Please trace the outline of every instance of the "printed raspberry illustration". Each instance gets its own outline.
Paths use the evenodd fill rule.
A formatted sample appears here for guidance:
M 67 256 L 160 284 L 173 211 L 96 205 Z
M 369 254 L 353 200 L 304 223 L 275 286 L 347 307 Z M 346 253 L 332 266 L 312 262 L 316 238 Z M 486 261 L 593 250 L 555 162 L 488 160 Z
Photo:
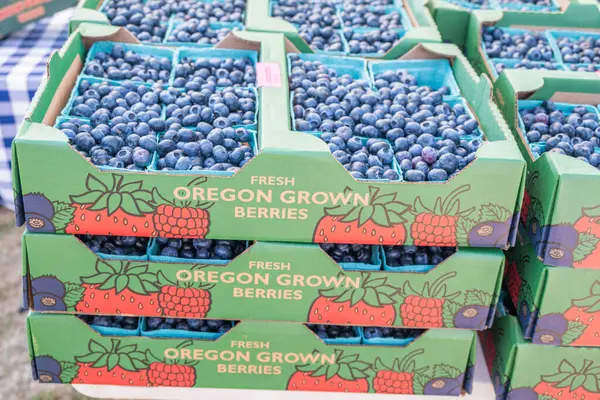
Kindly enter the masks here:
M 154 362 L 150 364 L 148 372 L 148 381 L 151 387 L 152 386 L 183 387 L 193 387 L 195 384 L 196 372 L 194 367 L 187 365 L 168 364 L 160 362 Z
M 474 211 L 474 207 L 461 211 L 459 196 L 464 193 L 470 191 L 470 185 L 463 185 L 454 190 L 443 200 L 440 196 L 436 199 L 434 208 L 432 209 L 426 207 L 419 196 L 415 198 L 414 207 L 414 211 L 416 214 L 415 220 L 411 226 L 411 235 L 416 246 L 457 246 L 457 241 L 456 230 L 457 220 L 461 217 L 466 217 Z
M 85 184 L 87 191 L 79 195 L 70 197 L 74 213 L 72 221 L 65 229 L 66 233 L 77 234 L 99 234 L 108 233 L 112 235 L 137 236 L 151 237 L 156 235 L 152 220 L 152 214 L 155 209 L 155 204 L 150 191 L 142 189 L 143 180 L 124 183 L 124 176 L 117 174 L 109 175 L 112 179 L 112 184 L 103 183 L 101 178 L 88 173 Z
M 171 317 L 188 318 L 204 318 L 209 313 L 211 302 L 211 295 L 209 290 L 215 285 L 206 285 L 195 283 L 196 287 L 180 287 L 166 278 L 162 272 L 158 272 L 158 283 L 160 287 L 158 295 L 158 303 L 162 311 L 163 315 Z
M 346 355 L 340 350 L 335 349 L 335 364 L 310 364 L 298 366 L 297 371 L 292 374 L 288 381 L 287 388 L 288 391 L 322 391 L 337 392 L 368 393 L 369 389 L 369 385 L 367 371 L 371 369 L 371 364 L 359 360 L 358 354 Z
M 373 388 L 376 393 L 401 394 L 415 394 L 414 385 L 415 374 L 425 371 L 423 369 L 417 370 L 414 358 L 419 355 L 424 353 L 424 349 L 419 349 L 409 353 L 401 360 L 395 359 L 391 368 L 386 366 L 379 357 L 375 359 L 374 368 L 376 374 L 373 380 Z
M 577 367 L 567 359 L 563 359 L 558 366 L 558 372 L 555 374 L 542 376 L 542 380 L 534 388 L 535 392 L 541 396 L 546 396 L 558 400 L 585 399 L 594 399 L 600 397 L 600 384 L 597 372 L 599 366 L 594 366 L 593 362 L 589 360 L 583 360 L 581 367 Z
M 401 325 L 408 327 L 431 328 L 439 328 L 444 326 L 443 309 L 444 311 L 444 303 L 459 296 L 460 292 L 447 294 L 446 281 L 456 276 L 456 272 L 454 271 L 442 275 L 434 281 L 425 283 L 421 292 L 414 290 L 411 286 L 409 281 L 406 281 L 401 293 L 400 311 Z
M 340 287 L 320 291 L 320 295 L 312 304 L 307 317 L 308 322 L 319 324 L 357 325 L 374 326 L 388 326 L 393 325 L 396 318 L 396 312 L 394 308 L 395 300 L 398 289 L 387 284 L 387 278 L 371 279 L 371 275 L 363 272 L 360 288 L 348 288 Z
M 407 221 L 403 216 L 411 207 L 396 200 L 397 193 L 380 194 L 380 189 L 369 186 L 369 202 L 368 206 L 349 204 L 324 209 L 325 214 L 319 221 L 314 231 L 313 241 L 317 243 L 330 243 L 351 244 L 355 243 L 379 245 L 379 244 L 402 245 L 406 239 L 406 231 L 403 223 Z
M 75 358 L 78 371 L 71 384 L 100 384 L 115 385 L 138 386 L 149 386 L 148 377 L 148 365 L 146 355 L 141 351 L 137 351 L 137 345 L 121 345 L 120 341 L 116 339 L 111 339 L 109 347 L 91 339 L 88 346 L 89 353 Z
M 162 311 L 158 299 L 157 277 L 153 274 L 148 272 L 148 265 L 134 262 L 108 262 L 99 259 L 96 263 L 96 274 L 81 278 L 81 285 L 84 289 L 80 299 L 75 306 L 75 310 L 83 314 L 116 314 L 153 316 L 160 315 Z
M 152 219 L 156 230 L 159 236 L 166 238 L 176 238 L 193 237 L 197 239 L 201 239 L 205 238 L 209 231 L 210 221 L 210 215 L 208 209 L 214 204 L 209 202 L 199 203 L 192 207 L 188 204 L 179 205 L 173 204 L 160 195 L 155 187 L 152 193 L 156 200 L 160 199 L 163 204 L 158 205 Z M 206 182 L 207 177 L 199 177 L 190 182 L 189 187 Z

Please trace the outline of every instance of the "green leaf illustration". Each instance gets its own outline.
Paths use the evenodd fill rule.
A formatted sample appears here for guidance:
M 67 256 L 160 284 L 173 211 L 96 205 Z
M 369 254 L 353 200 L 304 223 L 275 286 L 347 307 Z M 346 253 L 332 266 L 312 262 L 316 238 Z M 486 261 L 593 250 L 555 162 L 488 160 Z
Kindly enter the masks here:
M 65 282 L 65 292 L 64 301 L 67 309 L 74 309 L 76 305 L 83 297 L 84 289 L 81 285 L 69 282 Z
M 575 262 L 582 261 L 594 251 L 600 240 L 600 239 L 593 235 L 585 232 L 579 233 L 579 242 L 574 250 L 573 255 Z
M 588 326 L 584 324 L 576 321 L 568 321 L 568 328 L 562 338 L 562 345 L 569 345 L 581 336 L 587 327 Z
M 480 211 L 480 222 L 487 221 L 493 221 L 504 222 L 509 219 L 512 214 L 510 210 L 498 205 L 489 203 L 491 204 L 482 205 Z
M 71 223 L 73 219 L 74 209 L 72 205 L 64 202 L 54 201 L 53 204 L 55 212 L 54 216 L 52 221 L 54 225 L 57 232 L 65 231 L 63 230 Z
M 451 300 L 447 300 L 443 306 L 443 313 L 442 311 L 443 317 L 444 327 L 449 328 L 454 327 L 454 316 L 457 314 L 461 307 L 461 305 Z
M 60 361 L 61 370 L 60 379 L 62 383 L 71 383 L 77 375 L 79 371 L 79 366 L 74 363 L 66 361 Z

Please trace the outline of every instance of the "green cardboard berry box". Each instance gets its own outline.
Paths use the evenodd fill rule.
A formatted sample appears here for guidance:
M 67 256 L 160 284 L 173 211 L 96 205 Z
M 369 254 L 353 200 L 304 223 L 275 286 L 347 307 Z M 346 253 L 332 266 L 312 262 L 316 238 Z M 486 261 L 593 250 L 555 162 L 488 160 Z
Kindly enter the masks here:
M 462 248 L 438 265 L 389 267 L 381 248 L 373 246 L 375 256 L 372 265 L 336 263 L 318 245 L 263 242 L 250 243 L 248 249 L 228 263 L 217 260 L 188 260 L 161 256 L 151 241 L 147 257 L 107 256 L 95 254 L 76 236 L 28 233 L 23 236 L 23 268 L 25 301 L 34 311 L 60 313 L 118 314 L 149 317 L 156 316 L 237 320 L 260 320 L 380 326 L 482 329 L 490 326 L 502 280 L 504 259 L 502 252 L 497 249 Z M 185 301 L 171 301 L 173 295 L 198 299 L 198 308 L 184 307 Z
M 600 180 L 600 172 L 591 165 L 572 157 L 550 152 L 535 156 L 525 138 L 518 111 L 520 106 L 529 108 L 546 100 L 553 100 L 561 110 L 568 111 L 571 104 L 580 104 L 589 105 L 589 109 L 594 110 L 600 102 L 600 82 L 595 74 L 582 74 L 571 72 L 509 70 L 504 72 L 495 83 L 494 91 L 499 107 L 502 111 L 528 164 L 528 174 L 521 220 L 535 249 L 535 254 L 548 265 L 581 268 L 600 268 L 600 233 L 597 222 L 600 204 L 598 200 L 598 184 Z
M 576 32 L 583 34 L 588 33 L 597 33 L 600 25 L 600 10 L 595 2 L 594 4 L 571 4 L 564 13 L 549 13 L 545 14 L 537 13 L 533 14 L 496 10 L 481 10 L 472 12 L 468 22 L 468 28 L 464 36 L 464 43 L 460 44 L 465 54 L 477 72 L 486 74 L 494 82 L 498 76 L 497 70 L 483 48 L 481 32 L 484 27 L 491 26 L 517 31 L 531 31 L 548 32 L 549 41 L 553 41 L 562 31 L 566 31 L 565 35 Z M 562 63 L 558 47 L 553 46 L 554 58 L 552 62 L 559 67 L 559 71 L 568 71 L 569 64 Z M 508 60 L 507 68 L 509 68 L 510 60 Z M 585 72 L 576 72 L 581 75 Z
M 600 272 L 596 269 L 582 269 L 577 266 L 555 267 L 546 265 L 536 257 L 533 246 L 524 235 L 519 235 L 516 246 L 507 251 L 506 282 L 511 300 L 522 328 L 524 337 L 536 344 L 548 345 L 598 347 L 600 343 L 595 322 L 598 313 L 597 304 L 600 298 Z
M 419 43 L 430 42 L 440 43 L 441 39 L 429 10 L 424 7 L 422 1 L 408 0 L 396 0 L 389 8 L 399 11 L 404 16 L 402 25 L 410 25 L 408 29 L 402 31 L 400 39 L 395 46 L 383 55 L 372 54 L 368 57 L 388 59 L 393 59 L 397 58 Z M 247 0 L 244 29 L 251 31 L 278 33 L 283 33 L 301 53 L 312 53 L 313 51 L 306 42 L 300 36 L 297 27 L 282 19 L 271 16 L 272 0 Z M 71 29 L 75 28 L 82 22 L 93 22 L 105 24 L 109 24 L 108 18 L 101 12 L 103 0 L 85 0 L 80 3 L 71 20 Z M 369 28 L 354 28 L 358 31 L 364 32 L 373 29 Z M 341 2 L 331 1 L 332 5 L 341 7 Z M 348 53 L 345 45 L 344 51 L 339 54 Z
M 487 140 L 478 150 L 474 161 L 447 182 L 357 181 L 332 156 L 326 144 L 314 135 L 291 131 L 286 51 L 298 51 L 282 34 L 243 32 L 226 38 L 218 47 L 260 50 L 259 63 L 280 78 L 258 88 L 258 154 L 234 176 L 154 172 L 135 172 L 98 169 L 70 147 L 64 134 L 52 126 L 66 103 L 90 46 L 97 41 L 136 42 L 126 30 L 99 24 L 81 24 L 61 50 L 50 58 L 47 77 L 37 93 L 13 146 L 13 168 L 18 224 L 27 223 L 28 230 L 51 233 L 79 233 L 145 236 L 165 235 L 162 219 L 188 212 L 198 217 L 193 222 L 203 230 L 189 236 L 215 239 L 382 244 L 403 244 L 506 248 L 515 240 L 525 175 L 525 164 L 514 140 L 492 100 L 489 79 L 477 77 L 456 46 L 444 44 L 420 44 L 402 56 L 402 60 L 446 59 L 450 62 L 456 82 L 471 111 L 478 119 Z M 111 196 L 111 210 L 85 203 L 104 194 L 106 206 Z M 420 232 L 433 233 L 426 239 L 419 238 Z
M 573 399 L 596 398 L 600 393 L 597 378 L 597 372 L 600 365 L 600 349 L 594 348 L 547 346 L 534 344 L 524 339 L 517 318 L 510 315 L 497 317 L 491 329 L 480 333 L 484 354 L 498 400 L 513 399 Z
M 20 29 L 27 24 L 53 14 L 64 9 L 74 6 L 78 0 L 0 0 L 0 39 L 9 34 Z
M 243 321 L 237 324 L 227 333 L 215 340 L 177 339 L 137 336 L 108 337 L 99 333 L 73 315 L 56 315 L 33 313 L 27 319 L 30 348 L 34 377 L 43 383 L 104 384 L 134 386 L 164 386 L 335 392 L 460 395 L 464 388 L 470 388 L 475 356 L 474 332 L 463 330 L 428 330 L 406 346 L 356 345 L 327 345 L 303 324 Z
M 490 0 L 488 8 L 474 7 L 468 1 L 458 0 L 425 0 L 425 4 L 429 8 L 444 42 L 451 42 L 464 49 L 470 39 L 470 22 L 474 14 L 488 15 L 491 20 L 498 20 L 502 18 L 509 25 L 521 26 L 525 25 L 548 26 L 560 26 L 568 20 L 574 21 L 579 25 L 569 25 L 579 28 L 589 27 L 594 28 L 598 25 L 589 25 L 591 17 L 598 14 L 596 2 L 587 0 L 579 1 L 558 0 L 552 1 L 553 6 L 549 8 L 530 6 L 526 8 L 525 4 L 521 7 L 510 4 L 500 7 L 495 0 Z M 580 21 L 571 18 L 580 18 Z

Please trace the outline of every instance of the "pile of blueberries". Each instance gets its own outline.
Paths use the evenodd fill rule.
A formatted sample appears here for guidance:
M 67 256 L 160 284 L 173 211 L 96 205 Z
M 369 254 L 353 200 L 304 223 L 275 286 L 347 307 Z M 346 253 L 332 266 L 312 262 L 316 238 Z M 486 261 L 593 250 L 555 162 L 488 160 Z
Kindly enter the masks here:
M 511 32 L 499 27 L 484 27 L 482 34 L 484 48 L 490 58 L 517 59 L 526 59 L 530 61 L 541 62 L 548 62 L 554 60 L 554 56 L 549 42 L 544 32 L 531 31 L 521 32 Z
M 383 338 L 398 339 L 398 340 L 405 339 L 415 339 L 424 331 L 420 329 L 399 328 L 377 327 L 364 327 L 363 332 L 364 338 L 368 340 L 375 339 Z
M 373 261 L 373 252 L 378 250 L 376 247 L 371 245 L 351 244 L 340 244 L 324 243 L 319 245 L 333 260 L 339 263 L 354 263 L 371 264 Z
M 175 239 L 157 238 L 156 241 L 158 245 L 158 251 L 161 256 L 189 259 L 231 260 L 241 254 L 247 247 L 247 241 L 225 240 L 195 239 Z
M 228 0 L 216 2 L 205 2 L 185 0 L 178 1 L 166 0 L 107 0 L 102 10 L 112 25 L 125 27 L 135 35 L 142 42 L 160 43 L 164 42 L 193 43 L 204 45 L 214 45 L 231 31 L 240 30 L 244 17 L 246 6 L 245 0 Z M 169 33 L 168 28 L 171 24 L 173 28 Z
M 402 36 L 408 27 L 403 25 L 401 13 L 395 9 L 389 10 L 393 5 L 393 1 L 385 0 L 370 2 L 363 0 L 345 0 L 344 2 L 327 0 L 280 0 L 273 3 L 272 16 L 281 18 L 293 24 L 297 27 L 299 34 L 309 45 L 314 51 L 341 52 L 353 54 L 382 54 L 390 50 Z
M 319 338 L 324 339 L 357 338 L 361 336 L 355 329 L 354 327 L 345 325 L 332 325 L 310 324 L 306 324 L 312 331 L 316 333 Z
M 182 57 L 175 68 L 175 78 L 172 86 L 179 88 L 183 88 L 186 90 L 199 90 L 205 83 L 211 83 L 219 87 L 236 87 L 240 86 L 247 87 L 255 86 L 256 82 L 256 71 L 252 60 L 247 57 L 242 57 L 237 59 L 229 58 L 205 58 L 191 59 L 187 57 Z
M 144 326 L 145 331 L 176 330 L 196 332 L 207 333 L 218 333 L 223 334 L 227 332 L 233 327 L 231 321 L 217 320 L 185 319 L 173 318 L 151 317 L 146 319 Z
M 87 234 L 76 236 L 95 253 L 119 256 L 142 256 L 146 255 L 149 239 L 144 237 L 124 236 L 108 236 L 92 235 Z
M 556 39 L 556 43 L 560 51 L 563 62 L 568 65 L 575 64 L 595 64 L 596 66 L 600 64 L 600 37 L 581 34 L 583 35 L 576 37 L 559 37 Z
M 532 5 L 536 10 L 549 10 L 556 9 L 557 7 L 552 0 L 497 0 L 501 5 L 505 5 L 510 6 L 514 9 L 516 8 L 523 11 L 527 11 L 532 9 Z
M 255 155 L 253 133 L 247 129 L 256 125 L 257 98 L 255 89 L 256 73 L 252 60 L 247 57 L 235 58 L 182 58 L 175 67 L 174 87 L 167 86 L 171 72 L 171 62 L 144 57 L 133 50 L 126 51 L 121 45 L 115 45 L 110 55 L 100 52 L 84 68 L 84 74 L 97 73 L 96 67 L 108 74 L 114 73 L 112 68 L 100 61 L 106 59 L 108 64 L 113 64 L 115 60 L 131 60 L 117 71 L 133 79 L 116 82 L 82 77 L 70 103 L 64 111 L 70 118 L 59 119 L 57 126 L 68 138 L 71 145 L 94 165 L 143 171 L 148 170 L 181 170 L 200 171 L 204 170 L 236 172 Z M 159 80 L 152 85 L 142 82 L 147 74 Z M 134 58 L 148 65 L 148 70 L 138 68 Z
M 407 246 L 383 246 L 387 266 L 388 265 L 392 267 L 422 265 L 437 265 L 456 252 L 456 247 L 420 246 Z
M 292 68 L 289 81 L 292 92 L 293 114 L 296 131 L 319 132 L 319 137 L 327 143 L 334 157 L 357 179 L 370 179 L 403 180 L 412 182 L 427 181 L 444 181 L 473 161 L 478 147 L 483 143 L 477 120 L 473 118 L 460 100 L 445 101 L 444 96 L 451 94 L 448 86 L 437 89 L 418 84 L 417 79 L 405 70 L 387 71 L 375 75 L 372 89 L 366 80 L 353 78 L 350 74 L 338 74 L 336 70 L 317 60 L 305 60 L 293 53 L 290 58 Z
M 166 84 L 170 77 L 170 72 L 172 67 L 171 60 L 167 57 L 155 57 L 151 55 L 139 54 L 131 50 L 127 50 L 120 44 L 115 44 L 109 53 L 100 51 L 95 53 L 91 61 L 87 63 L 84 72 L 87 75 L 99 78 L 105 78 L 118 81 L 127 80 L 150 83 L 157 83 Z
M 571 111 L 565 112 L 559 109 L 556 104 L 551 101 L 544 101 L 538 106 L 519 110 L 519 114 L 525 128 L 525 136 L 533 153 L 536 157 L 545 152 L 553 152 L 573 157 L 590 164 L 596 168 L 600 168 L 600 153 L 596 153 L 595 149 L 600 147 L 600 125 L 598 115 L 593 106 L 575 106 L 567 105 Z
M 516 69 L 539 70 L 563 70 L 562 66 L 556 63 L 550 61 L 542 62 L 533 62 L 527 59 L 523 59 L 509 67 L 506 66 L 505 62 L 499 61 L 493 61 L 494 67 L 499 75 L 504 69 Z
M 77 315 L 78 319 L 79 318 L 87 324 L 100 327 L 115 328 L 129 330 L 138 330 L 139 318 L 137 317 L 115 316 L 82 315 Z

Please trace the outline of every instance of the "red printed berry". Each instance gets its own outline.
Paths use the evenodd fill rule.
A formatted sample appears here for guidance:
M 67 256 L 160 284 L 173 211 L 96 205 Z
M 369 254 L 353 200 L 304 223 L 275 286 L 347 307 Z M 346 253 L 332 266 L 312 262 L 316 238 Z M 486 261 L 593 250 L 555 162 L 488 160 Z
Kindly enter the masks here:
M 507 272 L 506 277 L 508 285 L 508 290 L 512 303 L 515 307 L 519 307 L 519 297 L 521 289 L 522 283 L 522 278 L 519 272 L 518 263 L 513 260 L 509 262 L 506 270 Z M 525 256 L 520 259 L 520 263 L 529 263 L 529 256 Z
M 210 310 L 211 300 L 211 296 L 208 290 L 193 288 L 185 288 L 173 286 L 162 286 L 158 295 L 158 301 L 160 306 L 163 310 L 163 314 L 170 317 L 193 318 L 204 318 Z
M 596 400 L 600 399 L 600 380 L 598 374 L 599 367 L 593 365 L 593 361 L 582 359 L 582 365 L 579 369 L 572 363 L 565 359 L 558 364 L 558 372 L 555 374 L 542 376 L 542 381 L 537 384 L 534 389 L 537 394 L 542 398 L 546 398 L 558 400 Z
M 75 306 L 75 311 L 86 314 L 115 314 L 153 316 L 161 315 L 161 309 L 158 302 L 158 288 L 156 284 L 156 276 L 148 271 L 148 265 L 139 263 L 118 261 L 119 262 L 110 262 L 102 260 L 98 260 L 95 267 L 97 274 L 81 278 L 83 290 L 81 298 Z
M 406 230 L 403 224 L 406 220 L 403 216 L 411 207 L 396 200 L 397 193 L 392 193 L 381 195 L 379 193 L 380 189 L 373 187 L 369 187 L 368 205 L 347 204 L 324 209 L 325 214 L 319 221 L 314 231 L 313 241 L 317 243 L 354 243 L 380 245 L 378 244 L 399 245 L 404 244 L 406 239 Z
M 420 196 L 416 197 L 414 204 L 414 209 L 417 214 L 414 221 L 411 226 L 411 235 L 415 246 L 457 246 L 457 240 L 456 227 L 459 217 L 468 215 L 474 211 L 474 207 L 460 212 L 460 202 L 459 197 L 461 194 L 470 190 L 470 185 L 463 185 L 451 192 L 445 200 L 440 197 L 436 199 L 433 209 L 425 207 L 421 200 Z
M 345 356 L 341 350 L 335 350 L 335 364 L 321 364 L 321 363 L 302 365 L 297 367 L 297 371 L 292 374 L 288 381 L 287 388 L 288 391 L 320 391 L 337 392 L 368 393 L 369 389 L 368 375 L 365 373 L 371 368 L 371 364 L 359 360 L 359 356 L 356 354 Z
M 308 314 L 308 322 L 312 323 L 323 324 L 382 326 L 392 326 L 396 318 L 396 314 L 394 306 L 396 302 L 394 298 L 398 289 L 387 284 L 387 278 L 371 279 L 370 274 L 362 274 L 360 288 L 339 287 L 321 291 L 319 296 L 312 304 Z
M 187 237 L 202 238 L 206 237 L 209 230 L 210 220 L 210 216 L 208 210 L 200 208 L 184 207 L 178 207 L 168 204 L 161 204 L 156 208 L 156 213 L 153 217 L 153 222 L 159 236 L 169 238 L 183 238 Z
M 151 386 L 185 387 L 193 387 L 195 384 L 196 374 L 195 367 L 188 365 L 167 364 L 162 362 L 154 362 L 150 364 L 148 372 L 148 381 Z
M 124 176 L 116 174 L 109 175 L 112 179 L 112 184 L 107 184 L 98 177 L 88 174 L 85 185 L 88 190 L 80 195 L 70 196 L 71 202 L 74 209 L 72 221 L 65 228 L 65 233 L 78 234 L 106 234 L 124 236 L 143 236 L 148 237 L 157 236 L 152 221 L 152 214 L 155 210 L 151 192 L 142 188 L 142 181 L 135 181 L 124 184 Z
M 416 369 L 414 358 L 418 355 L 425 353 L 423 349 L 418 349 L 408 354 L 401 360 L 395 359 L 391 368 L 382 363 L 379 357 L 375 359 L 374 368 L 377 372 L 373 380 L 373 388 L 376 393 L 399 394 L 414 394 L 414 380 L 415 374 L 419 372 Z
M 443 309 L 445 302 L 453 299 L 460 295 L 460 291 L 449 294 L 445 293 L 447 289 L 445 281 L 456 276 L 456 272 L 450 272 L 441 276 L 433 282 L 426 282 L 421 292 L 414 290 L 411 286 L 409 281 L 406 281 L 402 290 L 401 295 L 404 299 L 400 306 L 400 316 L 403 326 L 409 327 L 432 328 L 439 328 L 444 326 Z

